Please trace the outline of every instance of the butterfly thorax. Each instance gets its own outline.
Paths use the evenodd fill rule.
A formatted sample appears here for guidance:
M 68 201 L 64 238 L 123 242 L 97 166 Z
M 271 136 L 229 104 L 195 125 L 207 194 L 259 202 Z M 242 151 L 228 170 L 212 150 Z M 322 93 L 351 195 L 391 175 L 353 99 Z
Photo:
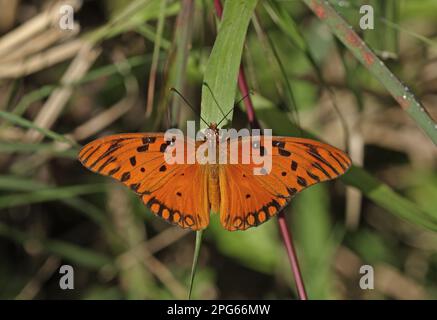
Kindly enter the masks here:
M 209 157 L 209 151 L 211 150 L 215 150 L 216 155 L 215 159 L 219 159 L 219 147 L 218 149 L 220 138 L 220 130 L 217 125 L 216 123 L 210 123 L 209 127 L 204 130 L 203 131 L 203 137 L 199 140 L 201 141 L 196 141 L 196 148 L 205 143 L 209 146 L 205 153 L 205 156 Z
M 206 134 L 206 138 L 212 141 L 215 141 L 218 146 L 220 135 L 220 130 L 217 125 L 217 124 L 213 122 L 214 123 L 210 123 L 209 127 Z

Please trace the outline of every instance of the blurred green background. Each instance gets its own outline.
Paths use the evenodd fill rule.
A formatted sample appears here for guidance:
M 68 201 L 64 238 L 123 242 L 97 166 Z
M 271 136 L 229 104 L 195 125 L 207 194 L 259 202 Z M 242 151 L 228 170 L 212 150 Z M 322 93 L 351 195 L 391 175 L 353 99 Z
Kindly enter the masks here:
M 199 117 L 168 91 L 175 86 L 195 106 L 200 106 L 201 88 L 206 66 L 217 32 L 218 22 L 212 0 L 160 0 L 0 1 L 0 299 L 165 299 L 186 297 L 194 248 L 195 234 L 169 225 L 152 215 L 133 193 L 114 181 L 89 172 L 75 159 L 80 145 L 102 136 L 115 133 L 161 131 L 174 126 L 183 128 L 186 120 Z M 278 135 L 302 135 L 303 130 L 347 151 L 358 168 L 340 180 L 314 186 L 298 195 L 287 210 L 289 226 L 294 238 L 310 299 L 437 299 L 437 150 L 431 141 L 397 104 L 384 88 L 340 43 L 301 1 L 259 1 L 249 26 L 243 50 L 243 60 L 258 121 Z M 437 119 L 437 0 L 397 0 L 377 1 L 343 0 L 330 2 L 359 33 L 396 76 L 409 86 L 433 117 Z M 242 232 L 228 232 L 221 227 L 216 216 L 205 232 L 193 292 L 193 298 L 216 299 L 283 299 L 296 298 L 294 284 L 275 218 L 259 227 Z M 369 3 L 375 8 L 375 30 L 359 30 L 359 7 Z M 61 290 L 59 269 L 64 263 L 73 266 L 75 273 L 75 290 Z M 360 267 L 367 263 L 375 269 L 375 290 L 360 290 Z M 74 6 L 74 30 L 63 30 L 59 25 L 60 5 Z M 242 106 L 234 111 L 233 127 L 248 127 L 245 110 Z

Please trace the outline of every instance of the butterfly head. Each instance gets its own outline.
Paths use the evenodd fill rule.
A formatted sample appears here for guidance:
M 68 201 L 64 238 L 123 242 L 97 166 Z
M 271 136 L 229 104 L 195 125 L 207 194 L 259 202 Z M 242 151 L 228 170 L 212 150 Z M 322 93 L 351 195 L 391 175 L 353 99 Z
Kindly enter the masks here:
M 217 136 L 219 133 L 219 129 L 217 123 L 213 122 L 211 124 L 210 122 L 209 129 L 211 129 Z
M 213 139 L 218 141 L 219 136 L 220 132 L 220 128 L 219 130 L 217 123 L 213 122 L 211 122 L 208 127 L 209 130 L 206 131 L 210 132 L 206 134 L 210 136 L 206 138 L 208 138 Z

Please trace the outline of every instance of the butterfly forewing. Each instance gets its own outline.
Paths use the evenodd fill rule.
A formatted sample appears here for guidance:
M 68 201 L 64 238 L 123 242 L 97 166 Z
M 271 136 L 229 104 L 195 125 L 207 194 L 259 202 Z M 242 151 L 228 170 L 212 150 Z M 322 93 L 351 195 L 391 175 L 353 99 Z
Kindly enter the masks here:
M 137 193 L 152 212 L 169 222 L 184 228 L 190 228 L 194 230 L 205 228 L 209 222 L 209 212 L 205 168 L 197 164 L 167 164 L 164 154 L 171 141 L 164 141 L 164 134 L 139 134 L 124 134 L 111 136 L 98 139 L 84 146 L 79 154 L 79 159 L 83 165 L 92 171 L 103 175 L 110 176 L 120 181 Z M 184 144 L 185 159 L 187 155 L 187 143 L 194 143 L 188 139 Z

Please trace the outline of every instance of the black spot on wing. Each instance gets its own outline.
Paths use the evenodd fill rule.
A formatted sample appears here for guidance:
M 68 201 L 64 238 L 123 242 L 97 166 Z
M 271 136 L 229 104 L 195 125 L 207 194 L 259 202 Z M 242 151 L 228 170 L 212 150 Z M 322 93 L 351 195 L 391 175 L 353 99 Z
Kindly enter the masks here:
M 86 165 L 88 161 L 92 156 L 95 153 L 100 149 L 101 145 L 98 145 L 93 151 L 88 154 L 86 158 L 82 160 L 82 162 L 85 166 Z
M 136 158 L 137 157 L 133 156 L 129 159 L 131 165 L 134 166 L 136 165 Z
M 285 142 L 281 141 L 273 140 L 272 142 L 272 146 L 277 147 L 281 149 L 283 149 L 285 146 Z
M 108 172 L 108 175 L 111 176 L 118 172 L 120 169 L 120 167 L 117 167 L 113 169 Z
M 143 137 L 142 140 L 143 144 L 147 144 L 154 143 L 156 141 L 156 137 Z
M 299 176 L 297 176 L 297 182 L 300 186 L 305 187 L 307 186 L 307 182 L 303 177 Z
M 325 159 L 320 155 L 317 149 L 317 148 L 310 144 L 306 144 L 306 145 L 308 148 L 308 154 L 309 154 L 316 159 L 321 162 L 328 167 L 337 175 L 339 175 L 339 172 Z
M 133 191 L 137 192 L 139 187 L 140 187 L 140 183 L 134 183 L 136 184 L 131 184 L 130 187 Z
M 318 163 L 313 163 L 312 166 L 317 169 L 321 171 L 326 177 L 330 179 L 332 178 L 330 174 Z
M 115 158 L 111 156 L 111 157 L 108 158 L 97 170 L 97 172 L 101 172 L 105 167 L 116 160 L 116 158 Z
M 114 141 L 106 151 L 98 157 L 94 163 L 89 167 L 90 169 L 94 168 L 97 164 L 99 162 L 103 159 L 110 156 L 113 153 L 122 147 L 123 146 L 119 143 L 124 140 L 123 139 L 119 139 L 115 141 Z
M 332 152 L 329 152 L 329 154 L 331 157 L 332 158 L 338 163 L 343 170 L 346 170 L 347 168 L 347 166 L 345 166 L 344 162 L 339 160 Z
M 148 151 L 149 147 L 149 145 L 147 144 L 140 146 L 137 148 L 137 152 L 144 152 Z
M 167 143 L 164 143 L 160 145 L 160 152 L 164 153 L 168 145 Z
M 347 157 L 346 157 L 340 152 L 335 152 L 335 155 L 343 161 L 343 163 L 347 165 L 348 168 L 351 164 L 351 160 Z
M 120 181 L 123 182 L 124 182 L 130 179 L 130 172 L 124 172 L 121 177 Z
M 82 160 L 86 155 L 89 151 L 93 149 L 93 146 L 92 145 L 90 146 L 86 149 L 84 150 L 86 151 L 82 151 L 80 152 L 80 156 L 79 160 Z
M 295 188 L 291 188 L 287 187 L 287 190 L 290 196 L 294 196 L 297 192 L 297 189 Z
M 318 182 L 320 182 L 320 177 L 308 170 L 306 172 L 309 177 Z
M 289 157 L 291 154 L 291 152 L 287 150 L 280 148 L 278 150 L 279 155 L 286 157 Z

